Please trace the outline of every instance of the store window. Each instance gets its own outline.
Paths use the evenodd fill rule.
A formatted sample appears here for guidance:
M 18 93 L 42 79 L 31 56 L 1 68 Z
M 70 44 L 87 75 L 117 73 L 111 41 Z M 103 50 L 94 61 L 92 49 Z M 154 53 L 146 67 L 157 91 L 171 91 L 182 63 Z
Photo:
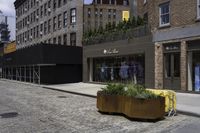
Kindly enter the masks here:
M 197 0 L 197 19 L 200 19 L 200 0 Z
M 159 10 L 160 22 L 160 26 L 166 26 L 170 25 L 170 13 L 169 2 L 167 3 L 163 3 L 165 4 L 160 5 Z
M 193 90 L 197 92 L 200 92 L 200 57 L 199 59 L 200 55 L 200 52 L 193 52 L 193 57 L 192 55 L 193 63 L 193 77 L 192 75 L 193 79 Z
M 144 66 L 144 55 L 142 54 L 140 55 L 123 56 L 115 57 L 97 58 L 94 59 L 93 70 L 93 81 L 100 82 L 131 82 L 137 84 L 144 84 L 144 71 L 145 73 Z

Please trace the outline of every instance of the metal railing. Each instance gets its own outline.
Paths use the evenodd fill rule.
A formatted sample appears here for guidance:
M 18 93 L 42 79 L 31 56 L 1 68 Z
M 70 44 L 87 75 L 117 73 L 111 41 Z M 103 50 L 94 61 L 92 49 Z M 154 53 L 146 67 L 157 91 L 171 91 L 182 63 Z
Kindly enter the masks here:
M 150 35 L 150 27 L 149 29 L 148 25 L 143 25 L 145 26 L 140 26 L 135 28 L 129 29 L 125 31 L 122 30 L 114 31 L 107 32 L 103 34 L 101 34 L 87 38 L 83 39 L 83 45 L 91 45 L 104 43 L 109 42 L 122 40 L 126 40 L 130 39 L 144 36 L 149 35 Z

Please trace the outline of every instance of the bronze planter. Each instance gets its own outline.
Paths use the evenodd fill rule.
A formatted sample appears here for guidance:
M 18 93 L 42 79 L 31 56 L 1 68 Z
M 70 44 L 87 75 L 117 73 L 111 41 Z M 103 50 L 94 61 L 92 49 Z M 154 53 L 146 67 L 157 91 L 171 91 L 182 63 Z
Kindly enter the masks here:
M 165 101 L 164 97 L 160 97 L 156 99 L 141 99 L 132 97 L 115 95 L 109 95 L 101 93 L 101 91 L 97 93 L 97 107 L 100 112 L 113 113 L 120 113 L 124 114 L 128 117 L 130 118 L 147 119 L 156 119 L 163 118 L 165 114 Z
M 97 95 L 97 108 L 98 108 L 100 112 L 111 113 L 121 113 L 123 112 L 124 104 L 124 96 L 116 95 L 109 95 L 103 94 L 100 92 L 98 92 Z
M 142 99 L 131 97 L 126 97 L 125 100 L 124 112 L 123 113 L 127 116 L 131 118 L 148 119 L 158 119 L 164 117 L 165 113 L 165 101 L 164 97 L 160 97 L 156 99 Z

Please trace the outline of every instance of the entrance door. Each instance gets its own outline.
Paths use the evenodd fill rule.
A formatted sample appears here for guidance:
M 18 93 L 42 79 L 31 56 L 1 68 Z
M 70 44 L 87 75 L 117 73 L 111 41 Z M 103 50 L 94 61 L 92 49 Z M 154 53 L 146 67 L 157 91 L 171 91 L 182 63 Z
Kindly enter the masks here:
M 180 53 L 178 52 L 176 53 L 166 53 L 164 56 L 164 88 L 169 89 L 177 90 L 181 89 L 180 86 Z

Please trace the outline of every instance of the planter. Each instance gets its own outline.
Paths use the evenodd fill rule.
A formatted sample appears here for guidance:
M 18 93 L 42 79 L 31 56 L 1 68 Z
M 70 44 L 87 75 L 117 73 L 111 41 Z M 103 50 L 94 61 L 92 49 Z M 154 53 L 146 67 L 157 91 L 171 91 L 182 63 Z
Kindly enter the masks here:
M 165 113 L 165 101 L 164 97 L 160 97 L 156 99 L 142 99 L 130 97 L 126 97 L 125 99 L 126 99 L 124 104 L 125 104 L 124 108 L 124 112 L 123 113 L 127 116 L 131 118 L 149 119 L 158 119 L 164 117 Z
M 102 93 L 101 92 L 101 91 L 97 93 L 97 107 L 100 112 L 115 113 L 120 113 L 125 114 L 127 117 L 131 118 L 148 119 L 156 119 L 163 118 L 165 114 L 165 101 L 164 97 L 160 97 L 156 99 L 142 99 L 124 96 L 110 95 L 106 95 Z
M 97 95 L 97 108 L 98 108 L 100 112 L 111 113 L 121 113 L 123 112 L 124 100 L 124 96 L 114 95 L 107 95 L 103 94 L 100 92 L 98 92 Z

